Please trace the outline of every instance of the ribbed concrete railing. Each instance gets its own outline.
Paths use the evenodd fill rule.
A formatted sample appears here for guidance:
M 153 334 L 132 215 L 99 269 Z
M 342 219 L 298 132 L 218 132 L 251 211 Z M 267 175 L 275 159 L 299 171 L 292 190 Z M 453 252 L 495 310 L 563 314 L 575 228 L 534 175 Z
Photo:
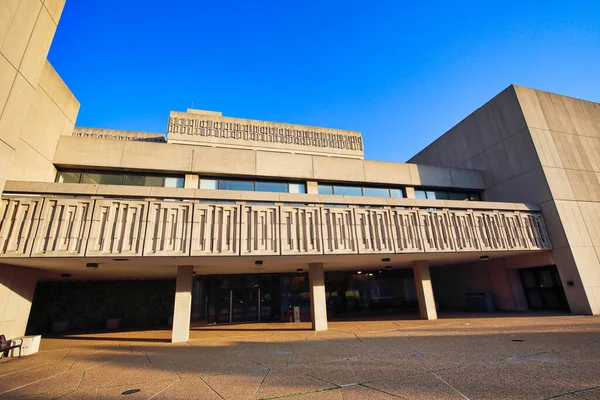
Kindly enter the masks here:
M 215 204 L 193 201 L 165 201 L 9 196 L 2 199 L 0 211 L 0 257 L 76 257 L 153 256 L 223 256 L 408 253 L 546 250 L 551 248 L 542 217 L 538 212 L 383 207 L 375 208 L 277 205 Z

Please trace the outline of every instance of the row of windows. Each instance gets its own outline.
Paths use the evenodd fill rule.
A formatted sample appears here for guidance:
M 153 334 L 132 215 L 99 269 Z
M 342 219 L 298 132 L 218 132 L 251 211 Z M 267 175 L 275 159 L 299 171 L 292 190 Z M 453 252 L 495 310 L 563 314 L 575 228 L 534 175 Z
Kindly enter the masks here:
M 429 199 L 452 200 L 460 200 L 477 201 L 481 201 L 481 196 L 479 192 L 457 191 L 431 190 L 427 190 L 415 189 L 415 197 L 419 199 Z
M 184 187 L 184 176 L 169 176 L 128 172 L 126 173 L 119 172 L 81 171 L 68 170 L 70 171 L 59 171 L 57 175 L 57 182 L 64 183 L 78 183 L 95 184 L 118 185 L 161 187 L 181 188 Z
M 199 189 L 222 190 L 255 191 L 260 192 L 298 193 L 302 194 L 306 193 L 306 184 L 295 182 L 273 181 L 245 180 L 218 179 L 200 178 Z
M 78 183 L 141 186 L 164 187 L 180 188 L 184 187 L 184 176 L 148 174 L 129 172 L 124 173 L 120 172 L 98 171 L 65 170 L 58 172 L 57 182 L 64 183 Z M 228 179 L 200 178 L 199 189 L 250 191 L 264 192 L 295 193 L 302 194 L 306 193 L 306 184 L 297 182 Z M 352 196 L 362 196 L 404 198 L 405 193 L 403 188 L 356 186 L 329 184 L 318 184 L 318 194 L 328 194 Z M 481 201 L 481 193 L 470 191 L 456 191 L 415 189 L 415 197 L 421 199 L 461 200 Z
M 366 196 L 381 197 L 404 198 L 404 190 L 400 188 L 370 187 L 341 185 L 323 184 L 318 184 L 318 193 L 321 194 L 348 195 L 346 196 Z

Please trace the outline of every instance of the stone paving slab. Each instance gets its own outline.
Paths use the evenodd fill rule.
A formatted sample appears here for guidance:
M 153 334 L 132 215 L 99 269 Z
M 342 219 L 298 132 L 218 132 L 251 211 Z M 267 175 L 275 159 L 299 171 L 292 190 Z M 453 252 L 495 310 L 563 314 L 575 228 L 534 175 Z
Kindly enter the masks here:
M 170 344 L 170 330 L 92 333 L 42 339 L 40 352 L 32 356 L 0 360 L 0 398 L 39 399 L 291 399 L 296 400 L 401 399 L 600 399 L 600 318 L 568 315 L 494 314 L 445 318 L 435 321 L 403 320 L 330 322 L 328 332 L 312 332 L 308 323 L 278 323 L 219 326 L 193 326 L 188 344 Z

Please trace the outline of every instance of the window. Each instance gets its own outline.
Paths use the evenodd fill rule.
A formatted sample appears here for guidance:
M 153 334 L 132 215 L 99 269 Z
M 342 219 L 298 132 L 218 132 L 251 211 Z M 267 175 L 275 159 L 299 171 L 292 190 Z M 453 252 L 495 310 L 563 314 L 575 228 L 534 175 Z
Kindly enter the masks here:
M 360 187 L 344 186 L 339 185 L 335 185 L 334 188 L 334 194 L 339 195 L 358 196 L 362 196 L 362 188 Z
M 279 181 L 261 181 L 238 179 L 201 178 L 199 184 L 199 189 L 216 190 L 226 190 L 249 191 L 265 192 L 286 193 L 306 193 L 306 185 L 303 183 Z
M 353 196 L 362 196 L 383 197 L 404 198 L 404 188 L 368 187 L 344 185 L 318 184 L 318 194 L 329 194 Z
M 284 182 L 263 182 L 257 181 L 255 185 L 257 192 L 276 192 L 285 193 L 289 192 L 288 184 Z
M 331 185 L 325 185 L 319 184 L 318 187 L 318 194 L 333 194 L 333 186 Z
M 155 174 L 149 174 L 130 172 L 125 173 L 106 171 L 90 171 L 86 170 L 82 171 L 66 170 L 64 171 L 59 171 L 57 175 L 56 181 L 60 183 L 81 183 L 92 184 L 115 185 L 141 186 L 158 187 L 172 187 L 179 188 L 184 187 L 184 176 L 166 176 Z
M 254 181 L 228 180 L 220 180 L 219 185 L 219 190 L 228 190 L 249 191 L 254 191 Z
M 477 201 L 481 201 L 481 196 L 479 192 L 459 191 L 430 190 L 417 189 L 415 192 L 415 197 L 419 199 L 428 199 L 451 200 L 458 200 Z
M 390 189 L 384 188 L 374 188 L 364 187 L 363 190 L 364 196 L 383 197 L 390 197 L 390 192 L 389 194 Z

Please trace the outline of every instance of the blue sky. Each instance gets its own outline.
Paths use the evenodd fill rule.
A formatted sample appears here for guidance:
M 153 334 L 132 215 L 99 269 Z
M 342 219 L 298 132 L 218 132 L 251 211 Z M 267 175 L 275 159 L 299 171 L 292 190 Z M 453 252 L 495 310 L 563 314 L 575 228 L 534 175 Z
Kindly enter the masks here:
M 228 116 L 360 130 L 365 142 L 365 158 L 403 162 L 512 83 L 600 102 L 600 1 L 401 1 L 290 1 L 106 0 L 67 0 L 48 58 L 81 103 L 77 126 L 165 132 L 169 110 L 185 111 L 188 107 L 221 111 Z

